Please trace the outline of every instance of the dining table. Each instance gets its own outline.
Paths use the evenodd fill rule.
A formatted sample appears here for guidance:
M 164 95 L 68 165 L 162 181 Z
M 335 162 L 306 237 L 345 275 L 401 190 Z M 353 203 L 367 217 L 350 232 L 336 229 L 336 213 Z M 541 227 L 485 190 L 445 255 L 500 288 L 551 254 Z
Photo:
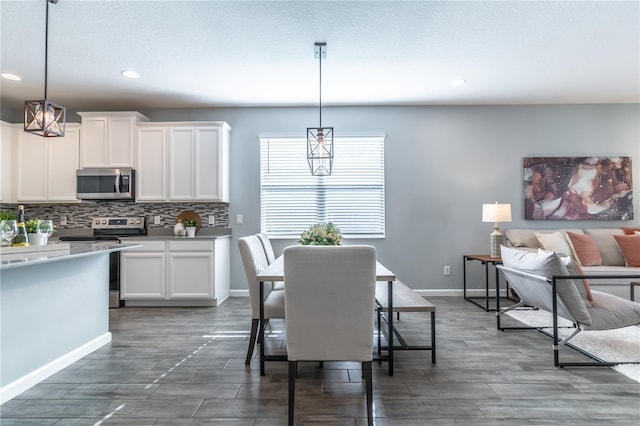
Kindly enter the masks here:
M 257 280 L 259 284 L 260 298 L 259 323 L 259 350 L 260 372 L 261 376 L 265 376 L 265 361 L 287 361 L 287 355 L 274 355 L 266 354 L 264 341 L 265 321 L 264 313 L 265 283 L 281 281 L 286 286 L 286 280 L 284 276 L 284 255 L 278 257 L 261 272 L 257 274 Z M 381 354 L 373 359 L 380 362 L 384 361 L 388 363 L 388 374 L 393 377 L 394 350 L 393 315 L 389 314 L 387 324 L 388 328 L 387 337 L 388 344 L 386 348 L 386 354 Z M 379 262 L 376 262 L 376 282 L 387 282 L 388 290 L 388 312 L 393 313 L 393 285 L 396 280 L 395 274 Z M 378 334 L 382 331 L 378 329 Z

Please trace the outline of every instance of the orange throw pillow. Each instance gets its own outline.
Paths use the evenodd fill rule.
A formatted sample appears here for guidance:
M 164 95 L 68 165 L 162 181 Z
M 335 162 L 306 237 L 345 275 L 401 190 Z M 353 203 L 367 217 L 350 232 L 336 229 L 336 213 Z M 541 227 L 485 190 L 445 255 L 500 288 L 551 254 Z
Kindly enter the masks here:
M 621 227 L 621 228 L 626 235 L 632 235 L 636 233 L 636 232 L 640 232 L 640 227 L 638 228 L 625 227 Z
M 594 241 L 589 235 L 583 234 L 579 234 L 569 231 L 565 232 L 570 240 L 577 259 L 582 266 L 601 266 L 603 261 L 599 251 Z
M 632 235 L 613 235 L 624 256 L 626 262 L 626 266 L 640 267 L 640 234 L 636 234 Z
M 590 286 L 586 279 L 582 279 L 582 283 L 584 287 L 587 299 L 590 304 L 593 304 L 593 297 L 591 291 Z M 581 267 L 578 263 L 574 262 L 578 275 L 585 276 L 584 272 Z

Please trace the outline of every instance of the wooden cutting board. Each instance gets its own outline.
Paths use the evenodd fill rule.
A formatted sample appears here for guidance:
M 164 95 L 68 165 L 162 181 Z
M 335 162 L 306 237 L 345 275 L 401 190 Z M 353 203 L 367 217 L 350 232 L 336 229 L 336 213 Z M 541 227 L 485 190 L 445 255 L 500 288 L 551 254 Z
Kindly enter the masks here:
M 186 210 L 182 212 L 177 216 L 177 222 L 181 222 L 186 219 L 193 220 L 196 222 L 196 229 L 199 230 L 201 226 L 201 219 L 200 215 L 196 212 L 192 210 Z

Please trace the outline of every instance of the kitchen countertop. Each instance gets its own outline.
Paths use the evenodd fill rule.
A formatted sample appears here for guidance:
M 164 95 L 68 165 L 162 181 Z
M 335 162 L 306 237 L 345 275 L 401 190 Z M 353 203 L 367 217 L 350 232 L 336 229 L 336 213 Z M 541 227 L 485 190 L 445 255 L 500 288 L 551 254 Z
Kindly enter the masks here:
M 175 236 L 173 232 L 173 227 L 169 228 L 159 227 L 149 227 L 146 235 L 137 235 L 133 236 L 119 237 L 122 241 L 133 240 L 155 239 L 160 240 L 187 239 L 191 239 L 184 236 Z M 227 227 L 202 227 L 196 234 L 195 239 L 213 239 L 223 237 L 228 237 L 232 235 L 232 229 Z M 93 231 L 91 228 L 82 228 L 80 229 L 61 229 L 48 240 L 52 242 L 58 241 L 58 237 L 81 236 L 85 236 L 92 235 Z
M 160 239 L 164 240 L 171 239 L 169 240 L 177 239 L 181 240 L 192 239 L 185 236 L 175 236 L 173 232 L 173 228 L 148 228 L 147 235 L 124 237 L 120 237 L 124 242 L 128 239 L 136 240 L 145 239 Z M 195 234 L 195 239 L 213 239 L 223 237 L 228 237 L 232 235 L 232 231 L 231 228 L 214 227 L 203 227 Z
M 23 253 L 12 249 L 10 254 L 6 254 L 0 250 L 0 270 L 6 270 L 10 268 L 23 267 L 69 259 L 108 253 L 139 247 L 141 245 L 109 242 L 69 242 L 71 243 L 60 244 L 58 249 L 51 250 L 51 248 L 59 245 L 54 243 L 47 246 L 49 250 L 37 251 L 33 251 L 37 246 L 32 246 L 26 247 Z

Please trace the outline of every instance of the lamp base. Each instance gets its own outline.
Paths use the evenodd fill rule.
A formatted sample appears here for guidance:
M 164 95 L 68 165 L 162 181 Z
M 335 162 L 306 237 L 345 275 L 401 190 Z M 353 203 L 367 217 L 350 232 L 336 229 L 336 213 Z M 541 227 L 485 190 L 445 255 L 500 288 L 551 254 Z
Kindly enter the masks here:
M 500 258 L 501 256 L 500 247 L 503 241 L 503 235 L 500 231 L 498 227 L 495 227 L 493 231 L 490 235 L 490 257 L 495 258 Z

